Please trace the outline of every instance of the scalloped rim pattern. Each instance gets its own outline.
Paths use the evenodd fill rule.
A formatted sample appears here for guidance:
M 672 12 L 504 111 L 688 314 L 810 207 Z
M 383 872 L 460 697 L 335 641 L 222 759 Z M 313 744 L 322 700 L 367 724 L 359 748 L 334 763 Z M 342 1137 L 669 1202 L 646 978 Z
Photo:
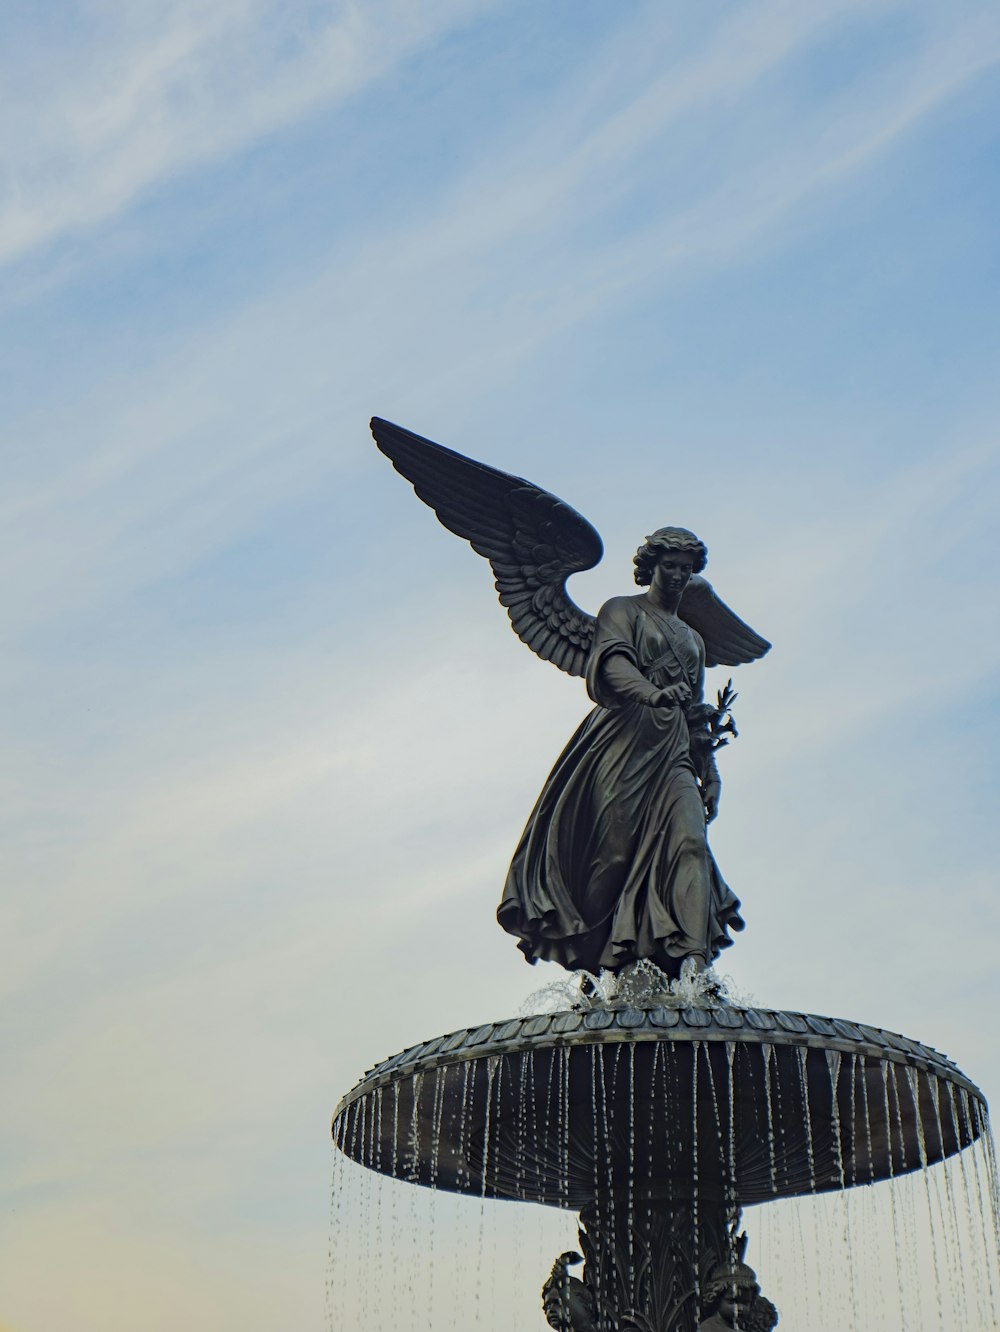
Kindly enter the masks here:
M 755 1008 L 677 1008 L 652 1005 L 613 1009 L 597 1007 L 587 1012 L 566 1011 L 498 1021 L 437 1037 L 408 1048 L 372 1067 L 340 1101 L 334 1115 L 334 1124 L 353 1103 L 375 1089 L 422 1071 L 541 1048 L 621 1042 L 662 1041 L 720 1041 L 822 1048 L 910 1066 L 963 1087 L 987 1109 L 983 1094 L 948 1058 L 932 1048 L 904 1036 L 856 1022 L 807 1014 Z

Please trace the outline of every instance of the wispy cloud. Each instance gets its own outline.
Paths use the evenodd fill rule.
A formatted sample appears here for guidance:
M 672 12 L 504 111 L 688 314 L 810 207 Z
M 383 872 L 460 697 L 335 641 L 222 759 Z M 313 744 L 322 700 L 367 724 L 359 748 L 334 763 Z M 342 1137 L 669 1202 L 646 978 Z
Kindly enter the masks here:
M 446 0 L 414 6 L 395 0 L 330 0 L 292 8 L 267 0 L 220 0 L 208 6 L 188 0 L 173 0 L 163 5 L 94 4 L 83 8 L 73 49 L 55 43 L 39 52 L 30 79 L 17 68 L 20 52 L 7 44 L 7 94 L 0 106 L 5 125 L 5 158 L 0 196 L 0 263 L 75 231 L 108 220 L 146 191 L 190 169 L 235 152 L 355 93 L 446 32 L 471 23 L 492 5 L 485 0 L 468 3 Z
M 335 461 L 340 423 L 361 423 L 372 400 L 452 398 L 457 384 L 466 400 L 512 373 L 529 355 L 567 329 L 615 308 L 627 294 L 720 260 L 731 263 L 786 233 L 803 202 L 865 170 L 944 100 L 1000 56 L 999 25 L 981 21 L 959 26 L 948 41 L 917 49 L 887 78 L 873 71 L 816 120 L 791 127 L 786 138 L 747 159 L 721 153 L 719 167 L 694 194 L 652 198 L 639 226 L 627 221 L 609 239 L 574 237 L 580 207 L 624 207 L 650 172 L 649 158 L 680 117 L 722 94 L 733 100 L 829 29 L 829 14 L 779 4 L 730 20 L 688 67 L 653 76 L 596 125 L 564 160 L 559 117 L 507 157 L 477 171 L 399 225 L 382 223 L 368 240 L 338 245 L 323 272 L 241 307 L 230 323 L 199 332 L 153 368 L 127 380 L 113 379 L 41 428 L 51 441 L 73 438 L 74 448 L 24 489 L 9 488 L 4 540 L 27 614 L 53 613 L 63 597 L 107 593 L 174 569 L 254 521 L 262 511 L 314 484 L 315 471 Z M 572 121 L 585 89 L 577 89 L 567 103 Z M 44 439 L 36 447 L 40 459 L 51 451 Z

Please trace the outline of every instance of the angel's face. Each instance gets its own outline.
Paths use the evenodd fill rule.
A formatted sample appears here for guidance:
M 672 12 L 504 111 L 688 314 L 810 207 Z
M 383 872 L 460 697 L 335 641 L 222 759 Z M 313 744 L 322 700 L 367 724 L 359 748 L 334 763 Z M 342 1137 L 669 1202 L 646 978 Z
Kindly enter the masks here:
M 693 572 L 693 555 L 689 552 L 668 549 L 662 552 L 657 561 L 654 573 L 654 580 L 662 590 L 678 596 L 682 594 Z

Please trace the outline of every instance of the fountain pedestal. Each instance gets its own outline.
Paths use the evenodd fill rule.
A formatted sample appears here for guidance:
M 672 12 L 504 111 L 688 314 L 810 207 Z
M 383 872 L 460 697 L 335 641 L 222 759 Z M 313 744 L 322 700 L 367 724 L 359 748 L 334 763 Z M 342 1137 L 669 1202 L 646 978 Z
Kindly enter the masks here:
M 585 1262 L 585 1285 L 593 1295 L 594 1327 L 685 1332 L 698 1327 L 711 1300 L 714 1274 L 729 1268 L 735 1257 L 733 1215 L 728 1207 L 705 1199 L 662 1201 L 605 1197 L 581 1211 L 579 1234 Z

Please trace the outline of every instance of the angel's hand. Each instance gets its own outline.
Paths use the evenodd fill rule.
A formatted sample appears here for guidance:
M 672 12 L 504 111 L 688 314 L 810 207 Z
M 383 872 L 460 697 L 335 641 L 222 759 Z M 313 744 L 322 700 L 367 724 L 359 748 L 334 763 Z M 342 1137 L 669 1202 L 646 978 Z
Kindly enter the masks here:
M 686 682 L 682 681 L 664 688 L 653 695 L 651 702 L 653 707 L 674 707 L 687 703 L 691 697 L 691 689 Z
M 717 817 L 721 790 L 721 784 L 717 782 L 712 782 L 703 787 L 701 792 L 705 811 L 706 822 L 710 823 Z

